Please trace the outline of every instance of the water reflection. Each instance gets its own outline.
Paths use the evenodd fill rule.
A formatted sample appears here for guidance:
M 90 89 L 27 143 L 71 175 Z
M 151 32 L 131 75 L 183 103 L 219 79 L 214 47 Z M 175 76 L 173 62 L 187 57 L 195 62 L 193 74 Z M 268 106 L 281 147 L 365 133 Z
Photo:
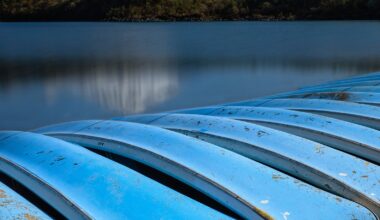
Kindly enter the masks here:
M 49 124 L 73 120 L 107 118 L 134 113 L 155 112 L 235 101 L 269 95 L 327 81 L 380 70 L 380 22 L 221 22 L 217 23 L 0 23 L 0 129 L 30 129 Z
M 203 63 L 202 61 L 168 62 L 147 61 L 146 63 L 139 63 L 128 61 L 109 61 L 105 62 L 93 60 L 78 62 L 34 62 L 15 65 L 8 63 L 0 65 L 4 73 L 0 77 L 0 129 L 28 129 L 49 124 L 73 120 L 101 118 L 109 118 L 122 115 L 145 112 L 153 112 L 214 104 L 258 97 L 294 89 L 299 87 L 380 69 L 379 62 L 314 62 L 298 60 L 297 62 L 271 61 L 255 61 L 251 62 L 236 60 Z
M 66 91 L 72 94 L 75 98 L 93 102 L 100 107 L 115 112 L 119 112 L 123 114 L 137 113 L 146 111 L 146 109 L 166 100 L 171 96 L 175 95 L 178 87 L 178 79 L 175 70 L 169 69 L 167 65 L 146 65 L 132 66 L 127 63 L 120 63 L 112 65 L 104 65 L 97 63 L 90 68 L 71 71 L 71 77 L 67 77 L 60 75 L 54 77 L 50 77 L 44 80 L 45 93 L 50 103 L 59 100 L 61 91 Z
M 0 120 L 1 118 L 0 129 L 20 128 L 29 129 L 48 124 L 72 120 L 102 118 L 109 118 L 113 116 L 144 112 L 162 103 L 175 96 L 178 91 L 178 77 L 176 67 L 162 63 L 155 63 L 139 64 L 127 62 L 86 62 L 73 65 L 73 62 L 65 63 L 46 62 L 38 63 L 25 63 L 21 65 L 14 66 L 10 64 L 0 66 L 4 71 L 0 78 Z

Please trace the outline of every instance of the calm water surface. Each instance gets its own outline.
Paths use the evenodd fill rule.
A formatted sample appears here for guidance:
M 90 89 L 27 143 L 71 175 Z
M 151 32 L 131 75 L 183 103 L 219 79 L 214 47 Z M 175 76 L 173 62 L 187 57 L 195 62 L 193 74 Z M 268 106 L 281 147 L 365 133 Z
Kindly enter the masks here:
M 258 97 L 327 81 L 380 70 L 380 22 L 222 22 L 210 23 L 0 23 L 0 129 L 31 129 L 41 126 L 64 121 L 84 119 L 104 119 L 116 116 L 148 112 L 154 112 L 214 104 Z

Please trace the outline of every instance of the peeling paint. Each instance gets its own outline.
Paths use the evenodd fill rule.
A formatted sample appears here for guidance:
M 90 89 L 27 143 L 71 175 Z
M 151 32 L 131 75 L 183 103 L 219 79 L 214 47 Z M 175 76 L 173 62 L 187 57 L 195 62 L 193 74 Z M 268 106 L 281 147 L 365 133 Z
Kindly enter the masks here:
M 282 215 L 284 219 L 284 220 L 288 220 L 288 218 L 290 215 L 290 213 L 286 211 L 287 212 L 283 212 Z
M 269 200 L 261 200 L 260 203 L 263 204 L 268 204 L 269 202 Z
M 338 174 L 340 175 L 338 176 L 346 177 L 347 175 L 347 173 L 342 172 Z

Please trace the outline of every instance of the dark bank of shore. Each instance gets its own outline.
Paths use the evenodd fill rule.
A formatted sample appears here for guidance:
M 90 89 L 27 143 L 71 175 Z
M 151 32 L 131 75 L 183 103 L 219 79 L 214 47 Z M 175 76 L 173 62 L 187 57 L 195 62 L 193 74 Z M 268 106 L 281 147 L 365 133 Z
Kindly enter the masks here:
M 2 0 L 0 3 L 0 21 L 209 21 L 232 20 L 376 20 L 380 19 L 380 0 L 310 0 L 306 1 L 302 0 L 260 0 L 16 0 Z

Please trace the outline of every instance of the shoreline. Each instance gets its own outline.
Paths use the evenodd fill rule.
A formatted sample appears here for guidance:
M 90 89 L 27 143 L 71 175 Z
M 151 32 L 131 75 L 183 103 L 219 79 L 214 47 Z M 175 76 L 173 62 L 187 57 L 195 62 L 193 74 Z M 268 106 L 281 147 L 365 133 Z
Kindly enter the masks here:
M 65 22 L 93 22 L 116 23 L 178 23 L 195 22 L 199 23 L 218 22 L 327 22 L 332 21 L 330 22 L 338 21 L 342 22 L 346 21 L 348 22 L 352 21 L 363 22 L 380 22 L 380 19 L 373 19 L 364 18 L 360 19 L 0 19 L 0 23 L 19 23 L 26 22 L 24 23 L 33 22 L 58 22 L 56 23 Z

